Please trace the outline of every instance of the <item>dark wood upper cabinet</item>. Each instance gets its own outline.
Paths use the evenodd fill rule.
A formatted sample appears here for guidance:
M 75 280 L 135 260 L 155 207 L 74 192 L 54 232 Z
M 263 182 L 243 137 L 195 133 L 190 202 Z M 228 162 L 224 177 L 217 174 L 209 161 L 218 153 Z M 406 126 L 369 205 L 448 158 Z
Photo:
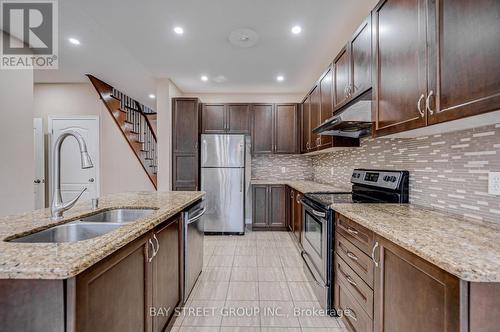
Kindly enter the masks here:
M 460 283 L 459 279 L 411 253 L 397 246 L 383 238 L 375 236 L 379 246 L 375 254 L 378 252 L 378 265 L 375 269 L 374 298 L 374 331 L 378 332 L 405 331 L 460 331 Z
M 319 82 L 320 92 L 320 124 L 332 117 L 333 113 L 333 71 L 330 66 L 322 77 Z M 332 142 L 332 137 L 323 135 L 319 137 L 317 148 L 320 149 L 331 146 Z
M 348 92 L 347 90 L 350 85 L 350 63 L 348 49 L 344 47 L 337 56 L 334 60 L 333 64 L 334 76 L 334 106 L 336 109 L 343 105 L 347 102 L 348 98 Z
M 425 31 L 422 27 L 426 26 L 425 0 L 385 0 L 380 2 L 372 12 L 374 56 L 374 70 L 377 78 L 374 82 L 375 131 L 377 135 L 397 132 L 421 127 L 426 125 L 425 101 L 426 89 L 426 38 Z
M 274 125 L 274 153 L 281 154 L 290 154 L 297 153 L 297 136 L 298 138 L 297 125 L 298 121 L 297 116 L 297 104 L 275 104 Z
M 310 92 L 310 127 L 309 132 L 310 130 L 310 151 L 316 150 L 320 144 L 320 137 L 316 134 L 311 131 L 320 124 L 321 110 L 321 102 L 320 89 L 318 85 Z
M 297 117 L 297 104 L 251 104 L 252 124 L 252 154 L 290 154 L 297 153 L 298 132 L 297 129 L 298 122 Z
M 500 109 L 500 2 L 496 0 L 429 0 L 428 25 L 429 62 L 427 103 L 428 119 L 429 124 L 442 122 Z
M 273 153 L 273 126 L 274 128 L 273 119 L 273 104 L 253 104 L 251 114 L 252 112 L 252 154 L 269 154 Z
M 250 104 L 227 104 L 226 115 L 226 132 L 238 134 L 250 134 Z
M 303 101 L 301 109 L 302 109 L 302 114 L 301 131 L 301 152 L 305 153 L 309 152 L 311 144 L 310 137 L 311 130 L 310 129 L 310 100 L 311 100 L 310 96 L 307 96 L 305 100 Z
M 202 119 L 202 132 L 207 134 L 214 133 L 224 133 L 227 127 L 226 114 L 226 104 L 203 104 L 201 117 Z
M 350 63 L 350 88 L 348 91 L 350 95 L 349 98 L 353 99 L 371 89 L 372 87 L 372 51 L 371 14 L 360 26 L 354 34 L 348 44 L 348 48 Z
M 172 131 L 173 135 L 172 140 L 173 149 L 172 154 L 172 184 L 173 190 L 180 191 L 194 191 L 198 189 L 199 175 L 199 169 L 198 165 L 199 159 L 199 147 L 198 143 L 199 137 L 199 103 L 197 98 L 172 98 Z
M 201 121 L 202 123 L 202 133 L 209 134 L 222 134 L 226 133 L 233 134 L 250 134 L 250 104 L 233 103 L 227 104 L 220 103 L 222 104 L 203 104 L 202 109 Z

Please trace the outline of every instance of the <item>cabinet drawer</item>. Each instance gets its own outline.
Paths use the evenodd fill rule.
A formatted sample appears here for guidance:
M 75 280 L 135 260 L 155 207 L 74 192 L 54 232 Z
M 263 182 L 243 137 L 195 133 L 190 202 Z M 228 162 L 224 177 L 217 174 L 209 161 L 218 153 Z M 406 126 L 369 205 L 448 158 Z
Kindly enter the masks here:
M 337 282 L 342 283 L 344 288 L 347 288 L 350 293 L 357 301 L 370 318 L 373 318 L 373 291 L 348 265 L 343 259 L 336 255 L 335 260 L 335 270 Z
M 363 227 L 340 214 L 336 214 L 336 231 L 338 232 L 350 241 L 357 247 L 366 254 L 370 255 L 373 247 L 374 237 L 373 232 Z
M 357 274 L 369 287 L 373 289 L 374 271 L 374 265 L 372 259 L 351 243 L 345 238 L 337 232 L 335 238 L 335 251 L 349 266 L 353 270 L 357 273 Z
M 343 312 L 342 318 L 345 323 L 352 331 L 357 332 L 373 332 L 373 322 L 370 318 L 362 308 L 357 302 L 349 291 L 344 287 L 342 283 L 339 283 L 338 292 L 338 300 L 339 308 L 345 311 Z

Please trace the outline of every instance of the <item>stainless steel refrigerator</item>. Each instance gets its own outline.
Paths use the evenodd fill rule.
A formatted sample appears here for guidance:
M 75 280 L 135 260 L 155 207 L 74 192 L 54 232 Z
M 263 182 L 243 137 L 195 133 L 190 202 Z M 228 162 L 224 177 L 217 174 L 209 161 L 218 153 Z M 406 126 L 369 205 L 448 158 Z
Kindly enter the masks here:
M 205 233 L 238 234 L 244 234 L 244 228 L 245 164 L 245 135 L 230 135 L 206 134 L 201 136 L 201 190 L 206 192 L 205 201 L 206 207 L 206 211 L 203 217 L 204 227 Z

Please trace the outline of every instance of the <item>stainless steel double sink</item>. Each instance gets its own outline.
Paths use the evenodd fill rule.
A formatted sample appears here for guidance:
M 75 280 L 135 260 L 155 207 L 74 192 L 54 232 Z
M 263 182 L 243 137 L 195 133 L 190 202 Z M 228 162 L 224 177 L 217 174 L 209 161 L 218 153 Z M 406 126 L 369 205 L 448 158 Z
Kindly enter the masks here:
M 126 224 L 154 213 L 157 209 L 140 209 L 124 208 L 122 209 L 114 209 L 105 211 L 64 224 L 52 227 L 42 231 L 11 240 L 8 242 L 35 243 L 55 243 L 74 242 L 91 239 L 108 233 Z

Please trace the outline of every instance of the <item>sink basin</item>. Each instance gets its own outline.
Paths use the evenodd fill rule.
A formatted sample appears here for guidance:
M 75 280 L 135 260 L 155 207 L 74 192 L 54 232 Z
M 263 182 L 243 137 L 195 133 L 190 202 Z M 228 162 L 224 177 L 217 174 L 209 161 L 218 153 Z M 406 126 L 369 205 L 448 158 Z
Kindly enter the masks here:
M 81 219 L 82 222 L 89 222 L 112 223 L 128 223 L 144 217 L 153 213 L 157 210 L 155 209 L 130 209 L 126 208 L 124 209 L 115 209 L 102 212 Z
M 79 222 L 74 222 L 57 226 L 35 233 L 26 236 L 11 240 L 10 242 L 33 243 L 52 243 L 75 242 L 89 239 L 103 235 L 121 226 L 120 224 L 110 224 L 100 223 L 102 224 Z

